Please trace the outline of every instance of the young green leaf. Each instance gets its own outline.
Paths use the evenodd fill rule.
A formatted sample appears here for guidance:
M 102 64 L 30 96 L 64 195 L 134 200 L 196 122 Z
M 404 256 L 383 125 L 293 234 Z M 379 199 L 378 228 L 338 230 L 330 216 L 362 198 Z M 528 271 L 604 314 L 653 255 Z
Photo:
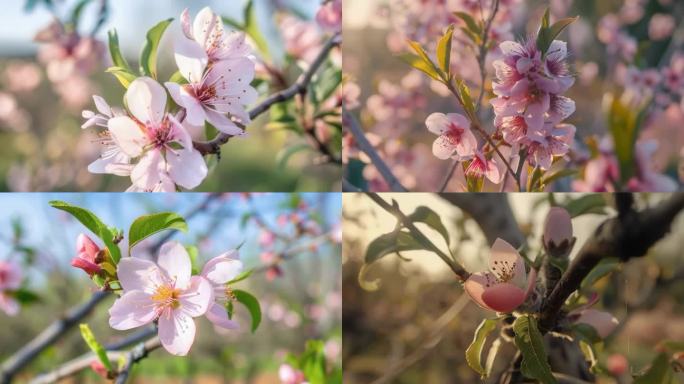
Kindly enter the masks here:
M 179 84 L 187 84 L 188 82 L 185 78 L 181 73 L 180 71 L 175 71 L 170 77 L 168 81 L 171 82 L 173 82 Z
M 482 35 L 482 28 L 478 22 L 476 22 L 474 18 L 469 14 L 465 12 L 454 12 L 453 14 L 462 20 L 463 20 L 467 27 L 467 29 L 476 35 Z
M 633 384 L 674 384 L 678 382 L 672 367 L 670 364 L 668 357 L 665 353 L 660 353 L 653 361 L 650 368 L 642 375 L 635 378 Z
M 368 246 L 365 256 L 365 262 L 369 264 L 374 262 L 388 254 L 405 251 L 424 249 L 422 245 L 414 239 L 412 235 L 403 231 L 394 231 L 380 236 L 372 241 Z
M 442 74 L 437 66 L 428 55 L 423 48 L 418 42 L 414 41 L 408 40 L 409 45 L 424 63 L 424 67 L 427 68 L 429 72 L 425 72 L 431 76 L 430 73 L 436 74 L 435 80 L 444 81 Z M 413 66 L 417 69 L 423 70 L 415 66 Z
M 644 108 L 640 107 L 635 108 L 624 103 L 617 97 L 609 94 L 604 97 L 604 107 L 607 118 L 609 131 L 613 139 L 617 159 L 620 170 L 620 181 L 624 184 L 635 174 L 635 153 L 636 141 L 639 135 L 640 128 L 645 117 Z
M 495 319 L 483 319 L 483 320 L 475 331 L 472 342 L 468 347 L 465 352 L 467 364 L 474 370 L 479 373 L 482 377 L 486 377 L 487 373 L 481 362 L 482 353 L 487 336 L 496 328 L 497 320 Z
M 177 214 L 172 212 L 163 212 L 139 217 L 131 224 L 129 231 L 129 254 L 131 249 L 141 241 L 150 236 L 165 230 L 179 230 L 183 232 L 187 232 L 188 228 L 184 218 Z
M 53 200 L 49 202 L 49 205 L 55 208 L 69 213 L 76 219 L 92 232 L 98 236 L 102 228 L 106 228 L 106 225 L 94 214 L 88 210 L 62 201 Z
M 164 33 L 173 20 L 173 17 L 157 24 L 148 31 L 146 35 L 146 42 L 143 48 L 140 58 L 140 70 L 145 76 L 149 76 L 155 79 L 157 78 L 157 52 Z
M 582 281 L 580 287 L 583 290 L 591 288 L 595 282 L 605 276 L 619 268 L 621 264 L 619 259 L 614 257 L 607 257 L 610 255 L 605 255 L 606 257 L 601 260 L 587 275 Z
M 260 305 L 257 299 L 252 295 L 242 290 L 233 290 L 236 300 L 245 306 L 248 310 L 251 316 L 252 320 L 251 330 L 253 334 L 260 325 L 262 315 Z
M 116 77 L 118 81 L 122 84 L 123 87 L 127 89 L 130 85 L 137 77 L 137 76 L 128 70 L 124 68 L 120 67 L 111 67 L 106 70 L 107 73 L 110 73 Z
M 399 54 L 398 56 L 401 60 L 405 62 L 415 69 L 419 70 L 435 80 L 442 81 L 440 75 L 437 71 L 435 67 L 429 63 L 425 62 L 422 58 L 416 55 L 409 53 Z
M 327 377 L 326 359 L 324 347 L 324 343 L 319 340 L 309 340 L 306 344 L 305 352 L 300 359 L 299 364 L 304 375 L 309 383 L 314 384 L 328 384 Z
M 463 103 L 463 107 L 469 116 L 474 116 L 475 112 L 475 106 L 468 87 L 463 81 L 457 80 L 456 83 L 458 92 Z
M 572 200 L 565 204 L 564 207 L 573 219 L 574 218 L 586 214 L 594 213 L 599 214 L 605 214 L 607 204 L 603 195 L 599 194 L 588 194 L 586 195 Z
M 98 358 L 105 368 L 109 371 L 113 370 L 111 363 L 109 359 L 106 351 L 102 345 L 97 341 L 94 335 L 91 330 L 87 324 L 80 324 L 80 329 L 82 337 L 91 350 L 95 353 Z
M 515 334 L 515 343 L 521 352 L 523 357 L 521 368 L 521 373 L 526 377 L 538 380 L 543 384 L 558 383 L 553 375 L 547 360 L 547 355 L 545 350 L 541 333 L 538 329 L 535 319 L 529 315 L 517 317 L 513 325 L 513 329 Z
M 117 31 L 113 29 L 108 32 L 109 42 L 109 49 L 113 65 L 119 68 L 128 72 L 132 72 L 132 71 L 128 63 L 122 54 L 120 50 Z
M 249 0 L 246 5 L 244 11 L 244 31 L 255 43 L 259 51 L 267 60 L 270 59 L 269 46 L 258 25 L 258 20 L 253 0 Z
M 425 206 L 419 206 L 413 213 L 408 216 L 412 221 L 424 223 L 441 234 L 445 241 L 447 245 L 449 245 L 450 239 L 449 234 L 441 219 L 439 215 L 431 209 Z
M 41 298 L 35 293 L 31 291 L 24 288 L 20 288 L 14 291 L 8 291 L 7 293 L 11 296 L 15 298 L 20 304 L 25 305 L 30 304 L 41 301 Z
M 249 269 L 251 270 L 244 271 L 237 276 L 233 279 L 227 283 L 229 285 L 237 283 L 246 279 L 251 276 L 251 275 L 253 272 L 253 270 Z
M 438 63 L 442 71 L 446 74 L 447 78 L 451 77 L 450 76 L 450 69 L 451 51 L 453 34 L 454 28 L 453 24 L 448 27 L 448 28 L 444 35 L 440 39 L 437 46 L 437 51 L 436 51 Z
M 74 7 L 72 12 L 71 15 L 70 22 L 74 25 L 78 25 L 80 19 L 83 11 L 85 8 L 92 0 L 80 0 Z

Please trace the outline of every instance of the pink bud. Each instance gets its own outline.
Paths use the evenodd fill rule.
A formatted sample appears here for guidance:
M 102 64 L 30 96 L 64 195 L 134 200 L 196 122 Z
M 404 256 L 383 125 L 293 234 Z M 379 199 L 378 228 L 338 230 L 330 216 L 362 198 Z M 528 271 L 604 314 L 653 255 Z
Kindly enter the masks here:
M 100 361 L 93 361 L 90 365 L 91 369 L 100 376 L 106 379 L 108 378 L 108 371 Z
M 71 265 L 77 268 L 84 270 L 87 274 L 91 276 L 100 272 L 101 268 L 97 263 L 97 257 L 101 249 L 85 234 L 80 234 L 77 239 L 77 256 L 72 259 Z
M 574 243 L 572 223 L 570 215 L 564 208 L 558 207 L 554 207 L 550 209 L 545 221 L 543 237 L 543 241 L 545 248 L 550 256 L 557 257 L 566 257 L 570 252 Z
M 581 323 L 589 325 L 595 329 L 599 337 L 604 338 L 608 337 L 615 329 L 620 322 L 608 312 L 591 309 L 586 309 L 581 312 L 579 317 L 576 321 L 576 323 Z
M 281 383 L 286 384 L 303 384 L 306 379 L 302 371 L 296 369 L 288 364 L 282 364 L 279 369 L 279 376 Z
M 621 376 L 627 372 L 629 367 L 629 363 L 624 355 L 618 354 L 613 354 L 608 357 L 606 365 L 609 372 L 614 376 Z

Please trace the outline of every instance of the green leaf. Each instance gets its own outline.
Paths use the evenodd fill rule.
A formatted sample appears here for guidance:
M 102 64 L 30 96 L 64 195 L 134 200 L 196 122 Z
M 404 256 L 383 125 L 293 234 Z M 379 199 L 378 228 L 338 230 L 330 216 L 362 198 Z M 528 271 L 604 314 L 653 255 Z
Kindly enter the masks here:
M 129 254 L 131 249 L 141 241 L 150 236 L 165 230 L 179 230 L 186 233 L 188 229 L 184 218 L 177 214 L 172 212 L 163 212 L 139 217 L 131 224 L 129 231 Z
M 278 169 L 283 170 L 287 168 L 287 165 L 292 156 L 300 152 L 309 150 L 312 147 L 309 145 L 304 143 L 300 143 L 291 146 L 285 147 L 277 153 L 276 158 L 276 162 Z
M 251 330 L 253 334 L 259 326 L 262 317 L 260 305 L 257 299 L 252 295 L 242 290 L 233 290 L 236 300 L 245 306 L 248 310 L 252 319 L 252 323 Z
M 602 339 L 595 328 L 588 324 L 582 323 L 576 323 L 572 325 L 572 329 L 577 339 L 586 341 L 590 345 L 601 341 Z
M 41 301 L 40 297 L 35 293 L 31 291 L 24 288 L 21 288 L 14 291 L 9 292 L 10 295 L 16 299 L 19 303 L 23 305 L 30 304 Z
M 185 78 L 181 73 L 180 71 L 175 71 L 171 76 L 168 81 L 171 82 L 173 82 L 179 84 L 187 84 L 188 82 Z
M 245 26 L 238 22 L 238 21 L 233 19 L 226 16 L 222 16 L 221 18 L 223 23 L 230 26 L 235 29 L 240 31 L 244 30 Z
M 98 235 L 102 228 L 106 228 L 106 225 L 94 214 L 88 210 L 80 207 L 78 207 L 62 201 L 53 200 L 48 203 L 54 208 L 68 212 L 88 229 L 95 234 Z
M 620 170 L 620 180 L 623 185 L 635 174 L 635 149 L 637 137 L 645 115 L 643 106 L 637 107 L 630 106 L 622 102 L 618 97 L 609 94 L 604 97 L 604 107 L 607 117 L 608 127 L 613 139 L 615 152 Z
M 109 49 L 113 65 L 121 69 L 133 73 L 128 63 L 122 54 L 120 50 L 117 31 L 113 29 L 108 32 L 109 42 Z
M 75 6 L 71 14 L 70 22 L 75 25 L 77 26 L 81 17 L 82 13 L 84 9 L 92 0 L 80 0 Z
M 466 350 L 465 354 L 467 363 L 471 368 L 477 372 L 483 377 L 487 377 L 487 370 L 482 366 L 481 359 L 482 353 L 487 336 L 496 328 L 497 319 L 483 319 L 476 330 L 472 341 Z
M 542 18 L 540 27 L 537 38 L 537 48 L 541 51 L 542 55 L 546 54 L 550 46 L 556 37 L 566 28 L 575 21 L 579 19 L 579 17 L 561 19 L 552 25 L 550 25 L 550 18 L 549 9 L 548 7 Z
M 244 11 L 244 31 L 255 43 L 259 52 L 263 55 L 266 60 L 270 59 L 269 44 L 261 32 L 257 23 L 258 19 L 255 10 L 253 0 L 249 0 L 246 5 Z
M 521 366 L 521 373 L 526 377 L 538 380 L 543 384 L 554 383 L 558 383 L 553 375 L 547 360 L 547 355 L 544 347 L 542 335 L 538 329 L 535 319 L 529 315 L 517 317 L 513 325 L 513 329 L 515 333 L 515 342 L 522 354 L 523 358 Z
M 552 174 L 548 174 L 543 176 L 540 183 L 542 188 L 560 179 L 571 176 L 575 175 L 577 172 L 577 170 L 568 168 L 563 168 Z
M 440 39 L 437 46 L 437 51 L 436 51 L 438 63 L 440 67 L 447 77 L 450 77 L 450 67 L 451 53 L 453 33 L 454 29 L 454 25 L 452 23 L 448 28 L 444 35 Z
M 388 254 L 405 251 L 424 249 L 422 245 L 414 239 L 412 235 L 403 231 L 394 231 L 380 236 L 373 240 L 368 246 L 365 256 L 365 262 L 369 264 L 374 262 Z
M 409 53 L 406 53 L 396 56 L 408 64 L 412 67 L 426 74 L 430 77 L 438 81 L 442 81 L 440 75 L 434 66 L 428 62 L 424 61 L 421 57 L 414 54 Z
M 105 368 L 109 371 L 113 370 L 111 363 L 108 357 L 105 349 L 96 339 L 94 335 L 91 330 L 87 324 L 80 324 L 80 328 L 81 334 L 84 340 L 91 350 L 96 354 L 98 358 Z
M 173 17 L 160 22 L 149 30 L 146 35 L 146 42 L 143 48 L 140 58 L 140 70 L 144 75 L 149 76 L 155 79 L 157 78 L 157 53 L 161 39 L 164 33 L 173 20 Z
M 450 240 L 449 234 L 441 219 L 439 215 L 431 209 L 425 206 L 419 206 L 413 213 L 408 216 L 408 218 L 415 222 L 419 222 L 424 223 L 441 234 L 445 241 L 448 247 Z
M 579 198 L 571 200 L 563 205 L 573 219 L 574 218 L 586 214 L 596 213 L 597 214 L 605 214 L 606 205 L 607 205 L 605 198 L 602 194 L 588 194 Z
M 199 270 L 197 262 L 198 260 L 199 254 L 199 250 L 197 246 L 191 245 L 189 246 L 185 246 L 185 248 L 191 261 L 191 266 L 192 274 L 194 275 L 199 274 Z
M 660 353 L 653 361 L 650 368 L 642 375 L 635 378 L 633 384 L 672 384 L 677 383 L 677 379 L 675 378 L 675 374 L 669 362 L 668 356 L 664 353 Z
M 305 351 L 299 361 L 299 366 L 305 377 L 310 384 L 328 384 L 327 378 L 326 359 L 324 347 L 324 343 L 320 340 L 307 340 Z
M 482 35 L 482 28 L 478 22 L 476 22 L 474 18 L 469 14 L 465 12 L 454 12 L 453 14 L 462 20 L 463 20 L 466 25 L 468 30 L 477 35 Z
M 614 257 L 606 257 L 601 260 L 587 275 L 581 282 L 580 289 L 584 290 L 588 289 L 592 287 L 596 281 L 607 275 L 620 267 L 620 260 Z
M 469 116 L 474 116 L 475 112 L 475 105 L 471 96 L 470 91 L 467 85 L 462 81 L 458 80 L 456 83 L 458 92 L 460 96 L 463 103 L 463 107 Z
M 253 272 L 253 270 L 249 269 L 251 270 L 244 271 L 242 272 L 237 276 L 233 279 L 228 282 L 227 284 L 230 285 L 244 280 L 251 276 L 251 275 Z
M 121 83 L 124 88 L 128 88 L 133 81 L 138 77 L 128 70 L 124 68 L 120 67 L 111 67 L 106 70 L 107 73 L 110 73 L 115 76 L 120 83 Z

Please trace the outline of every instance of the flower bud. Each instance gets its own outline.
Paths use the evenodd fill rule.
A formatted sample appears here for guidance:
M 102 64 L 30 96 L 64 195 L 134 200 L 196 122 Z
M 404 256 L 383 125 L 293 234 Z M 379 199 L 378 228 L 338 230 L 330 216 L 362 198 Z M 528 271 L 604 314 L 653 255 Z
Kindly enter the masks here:
M 590 326 L 595 329 L 599 337 L 603 339 L 607 337 L 615 330 L 619 323 L 617 319 L 608 312 L 591 309 L 586 309 L 580 312 L 579 317 L 575 322 L 589 325 Z
M 574 246 L 575 239 L 573 235 L 572 221 L 569 213 L 564 208 L 558 207 L 551 207 L 545 221 L 544 230 L 542 241 L 548 255 L 558 258 L 567 257 Z
M 93 361 L 90 365 L 91 368 L 95 373 L 104 378 L 107 379 L 109 378 L 107 369 L 106 368 L 100 361 Z
M 606 364 L 608 371 L 614 376 L 621 376 L 627 372 L 629 367 L 629 363 L 628 362 L 624 355 L 618 354 L 613 354 L 608 357 Z
M 80 234 L 77 239 L 77 256 L 71 260 L 71 265 L 77 268 L 84 270 L 88 275 L 92 276 L 99 273 L 102 269 L 98 264 L 98 260 L 97 259 L 101 249 L 85 234 Z

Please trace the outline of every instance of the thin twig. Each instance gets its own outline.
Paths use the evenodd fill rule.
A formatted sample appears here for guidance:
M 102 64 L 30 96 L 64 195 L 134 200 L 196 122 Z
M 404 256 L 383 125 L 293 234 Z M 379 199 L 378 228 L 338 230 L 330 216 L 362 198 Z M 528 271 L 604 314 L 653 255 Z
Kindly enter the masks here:
M 126 358 L 126 362 L 124 367 L 117 375 L 115 383 L 118 384 L 125 384 L 130 374 L 133 365 L 148 356 L 148 354 L 161 346 L 160 338 L 156 337 L 138 345 L 129 352 Z
M 399 192 L 406 192 L 407 190 L 399 181 L 368 140 L 360 127 L 359 123 L 353 115 L 346 111 L 343 111 L 343 120 L 346 126 L 352 134 L 359 149 L 368 155 L 373 164 L 380 173 L 392 191 Z
M 254 108 L 249 111 L 250 119 L 254 119 L 271 108 L 275 104 L 288 100 L 303 92 L 305 92 L 314 76 L 318 70 L 327 59 L 330 51 L 341 44 L 342 38 L 341 34 L 337 33 L 327 41 L 316 58 L 304 74 L 290 87 L 281 91 L 271 95 Z M 213 139 L 206 142 L 193 142 L 194 147 L 203 155 L 214 154 L 219 154 L 221 146 L 229 141 L 233 136 L 224 133 L 220 133 Z
M 460 160 L 456 159 L 454 159 L 451 164 L 448 171 L 443 180 L 439 189 L 439 193 L 443 193 L 446 189 L 457 167 L 460 163 Z

